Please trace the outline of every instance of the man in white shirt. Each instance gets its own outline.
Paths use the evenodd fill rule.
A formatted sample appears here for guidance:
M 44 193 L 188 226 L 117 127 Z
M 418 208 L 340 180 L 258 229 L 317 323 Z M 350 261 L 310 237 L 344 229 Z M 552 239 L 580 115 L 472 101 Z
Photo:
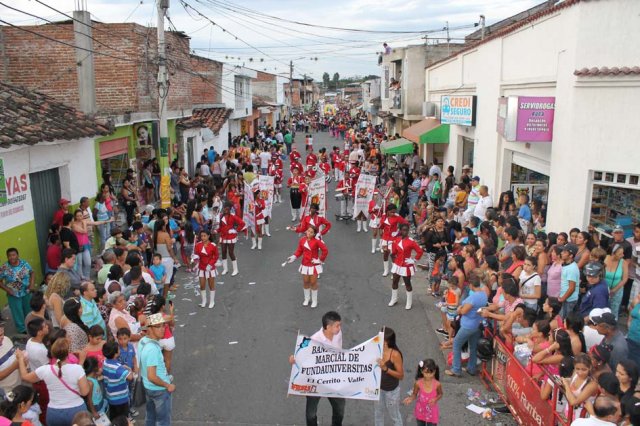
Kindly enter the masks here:
M 474 216 L 478 218 L 481 221 L 485 220 L 485 214 L 488 208 L 493 207 L 493 202 L 491 198 L 488 193 L 488 187 L 485 185 L 481 185 L 479 191 L 479 198 L 478 202 L 475 207 L 474 212 Z
M 0 388 L 5 394 L 13 390 L 17 385 L 21 384 L 21 376 L 18 368 L 19 364 L 15 354 L 16 350 L 10 338 L 4 335 L 4 327 L 0 325 Z
M 310 337 L 311 339 L 335 348 L 342 349 L 341 317 L 336 311 L 329 311 L 322 316 L 322 328 Z M 344 416 L 345 398 L 336 398 L 328 397 L 329 401 L 332 407 L 332 425 L 342 425 L 342 421 Z M 306 424 L 312 426 L 317 426 L 317 407 L 321 397 L 310 396 L 306 396 Z M 290 364 L 294 364 L 295 360 L 292 354 L 289 359 Z
M 48 351 L 46 347 L 43 343 L 43 339 L 49 334 L 49 327 L 46 321 L 42 318 L 36 318 L 27 323 L 27 329 L 28 333 L 31 337 L 26 344 L 26 351 L 28 355 L 28 363 L 31 371 L 35 371 L 38 367 L 48 364 L 49 360 L 47 355 Z
M 260 169 L 261 175 L 267 175 L 268 168 L 269 166 L 269 162 L 271 158 L 271 153 L 269 152 L 265 149 L 259 154 L 260 164 Z
M 608 396 L 601 395 L 596 397 L 593 403 L 594 415 L 590 417 L 577 419 L 572 422 L 570 426 L 615 426 L 620 419 L 621 415 L 620 403 L 618 400 Z

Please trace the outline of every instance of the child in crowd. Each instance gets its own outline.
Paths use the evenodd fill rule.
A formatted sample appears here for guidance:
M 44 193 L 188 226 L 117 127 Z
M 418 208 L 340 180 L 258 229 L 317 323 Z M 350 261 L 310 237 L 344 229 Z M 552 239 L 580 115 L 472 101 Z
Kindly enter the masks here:
M 442 328 L 435 330 L 439 333 L 447 337 L 448 341 L 442 344 L 446 347 L 451 347 L 453 341 L 454 331 L 451 326 L 451 322 L 455 319 L 460 301 L 461 291 L 458 285 L 458 277 L 452 275 L 448 280 L 448 286 L 443 295 L 443 302 L 439 305 L 441 306 Z
M 89 356 L 84 362 L 83 367 L 89 383 L 89 393 L 86 399 L 88 411 L 91 412 L 95 419 L 101 415 L 106 413 L 107 406 L 107 402 L 104 396 L 101 382 L 102 378 L 102 371 L 99 360 L 93 356 Z
M 134 376 L 132 371 L 131 371 L 118 361 L 119 350 L 118 343 L 111 341 L 104 344 L 103 349 L 103 354 L 106 359 L 103 365 L 103 372 L 106 388 L 106 394 L 109 405 L 109 418 L 113 419 L 121 415 L 127 415 L 129 412 L 129 386 L 127 381 L 132 381 Z
M 434 261 L 430 276 L 431 292 L 432 296 L 439 297 L 440 287 L 441 282 L 443 277 L 445 273 L 445 263 L 447 255 L 446 251 L 442 250 L 437 252 Z
M 99 325 L 95 325 L 89 328 L 88 338 L 89 342 L 85 347 L 83 352 L 85 353 L 87 358 L 92 357 L 96 358 L 101 368 L 103 364 L 105 359 L 102 352 L 103 347 L 105 343 L 104 336 L 104 329 Z
M 158 253 L 153 254 L 153 263 L 149 268 L 153 279 L 157 289 L 162 290 L 164 286 L 166 279 L 166 272 L 164 267 L 162 264 L 162 256 Z
M 133 345 L 130 341 L 131 335 L 131 331 L 127 328 L 121 328 L 117 330 L 117 339 L 119 352 L 118 361 L 127 368 L 134 373 L 134 379 L 138 372 L 138 366 L 135 349 Z M 133 417 L 137 416 L 138 412 L 132 406 L 134 380 L 129 382 L 130 408 L 129 415 Z
M 112 249 L 117 246 L 123 246 L 127 243 L 122 239 L 123 233 L 121 229 L 115 226 L 111 231 L 111 237 L 106 240 L 104 250 Z
M 96 303 L 101 316 L 106 324 L 108 325 L 111 308 L 108 304 L 108 298 L 107 291 L 104 287 L 97 290 L 97 295 L 95 299 L 94 299 Z
M 565 415 L 568 415 L 568 407 L 573 405 L 574 409 L 573 414 L 575 419 L 585 417 L 587 411 L 584 404 L 588 401 L 593 401 L 598 389 L 598 382 L 591 377 L 592 362 L 590 358 L 587 354 L 581 353 L 574 357 L 574 373 L 571 378 L 562 378 L 564 392 L 568 405 L 566 406 Z
M 428 426 L 437 425 L 439 421 L 439 408 L 438 401 L 443 398 L 443 393 L 441 385 L 439 381 L 439 368 L 433 359 L 426 359 L 419 362 L 414 385 L 410 396 L 403 400 L 403 405 L 408 405 L 415 401 L 417 402 L 414 411 L 414 415 L 418 426 Z

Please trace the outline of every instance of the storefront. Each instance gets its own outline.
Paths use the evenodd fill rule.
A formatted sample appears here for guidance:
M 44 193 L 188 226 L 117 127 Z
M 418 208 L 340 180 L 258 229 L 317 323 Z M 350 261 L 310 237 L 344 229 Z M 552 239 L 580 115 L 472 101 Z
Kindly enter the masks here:
M 634 223 L 640 223 L 640 178 L 638 174 L 608 172 L 604 171 L 593 171 L 591 181 L 592 196 L 591 201 L 591 211 L 589 224 L 595 227 L 598 232 L 608 236 L 616 225 L 622 226 L 625 232 L 625 238 L 631 237 Z

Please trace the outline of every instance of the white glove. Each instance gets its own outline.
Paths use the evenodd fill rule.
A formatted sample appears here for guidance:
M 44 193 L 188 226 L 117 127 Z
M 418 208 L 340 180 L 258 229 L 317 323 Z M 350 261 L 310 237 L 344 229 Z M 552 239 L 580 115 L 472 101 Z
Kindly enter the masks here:
M 323 262 L 318 259 L 314 259 L 313 258 L 312 263 L 316 265 L 321 265 L 322 263 Z
M 220 260 L 218 260 L 215 265 L 217 267 L 223 266 L 222 265 L 222 261 Z
M 315 239 L 320 240 L 322 239 L 322 237 L 320 233 L 318 233 L 315 235 Z
M 399 234 L 399 231 L 396 231 L 391 234 L 394 238 L 395 237 Z
M 194 253 L 191 257 L 191 262 L 194 263 L 198 261 L 199 260 L 199 256 L 195 254 Z
M 405 262 L 407 265 L 413 265 L 415 264 L 415 260 L 411 258 L 408 259 L 406 259 Z
M 296 256 L 294 255 L 292 255 L 287 259 L 288 263 L 292 263 L 296 260 Z
M 231 230 L 230 228 L 229 232 L 228 230 L 229 234 L 237 234 L 237 231 L 236 230 L 232 228 Z
M 206 271 L 210 271 L 212 270 L 212 266 L 211 265 L 207 265 L 206 270 Z

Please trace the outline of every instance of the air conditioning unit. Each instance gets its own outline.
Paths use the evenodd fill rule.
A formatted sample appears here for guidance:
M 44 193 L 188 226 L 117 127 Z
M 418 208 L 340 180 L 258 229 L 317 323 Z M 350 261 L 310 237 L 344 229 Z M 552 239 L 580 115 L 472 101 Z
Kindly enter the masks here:
M 437 106 L 435 103 L 431 102 L 423 102 L 422 111 L 422 115 L 425 117 L 437 117 L 438 113 Z

